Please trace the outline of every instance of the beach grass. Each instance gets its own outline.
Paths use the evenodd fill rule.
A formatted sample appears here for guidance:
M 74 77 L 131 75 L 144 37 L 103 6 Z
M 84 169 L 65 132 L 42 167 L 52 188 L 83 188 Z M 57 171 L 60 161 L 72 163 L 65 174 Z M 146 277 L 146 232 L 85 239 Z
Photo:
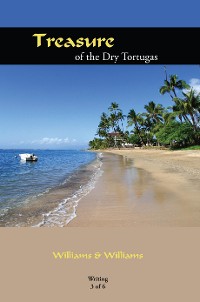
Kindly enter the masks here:
M 200 150 L 200 145 L 194 145 L 196 146 L 192 146 L 184 148 L 178 149 L 181 150 Z

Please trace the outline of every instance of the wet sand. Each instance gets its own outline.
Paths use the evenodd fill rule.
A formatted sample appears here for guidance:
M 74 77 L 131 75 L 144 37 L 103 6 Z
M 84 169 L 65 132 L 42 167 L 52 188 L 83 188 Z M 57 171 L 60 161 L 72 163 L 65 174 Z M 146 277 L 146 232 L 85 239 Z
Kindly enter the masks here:
M 86 195 L 95 180 L 95 178 L 99 170 L 99 160 L 95 160 L 88 164 L 81 166 L 67 177 L 66 181 L 56 187 L 52 188 L 41 194 L 36 195 L 14 208 L 8 209 L 2 217 L 0 215 L 0 227 L 32 227 L 36 226 L 45 227 L 63 226 L 71 220 L 75 215 L 75 209 L 78 203 L 78 201 L 82 196 Z
M 179 226 L 183 227 L 196 226 L 200 226 L 200 200 L 199 196 L 200 182 L 200 151 L 175 151 L 131 149 L 133 150 L 112 150 L 103 153 L 102 168 L 103 174 L 99 179 L 94 189 L 86 196 L 80 200 L 76 212 L 77 216 L 66 227 L 118 227 L 149 226 Z

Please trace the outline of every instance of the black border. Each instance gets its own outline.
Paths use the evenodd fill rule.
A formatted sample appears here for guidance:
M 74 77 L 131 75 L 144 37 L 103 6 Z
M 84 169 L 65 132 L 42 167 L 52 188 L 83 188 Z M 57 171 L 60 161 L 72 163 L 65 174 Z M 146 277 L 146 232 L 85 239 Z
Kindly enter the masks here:
M 0 64 L 200 64 L 200 55 L 198 43 L 196 41 L 200 34 L 200 27 L 108 27 L 19 27 L 0 27 L 0 47 L 1 49 Z M 44 42 L 41 47 L 36 47 L 36 39 L 32 35 L 36 33 L 47 33 L 47 37 L 62 37 L 65 39 L 69 37 L 74 41 L 80 37 L 88 38 L 91 40 L 96 37 L 114 38 L 114 45 L 111 49 L 105 46 L 97 47 L 91 47 L 87 48 L 83 46 L 79 48 L 75 47 L 64 48 L 64 47 L 58 48 L 54 46 L 48 47 Z M 120 55 L 116 63 L 114 60 L 103 60 L 102 53 L 107 51 L 111 56 L 116 55 Z M 132 56 L 134 55 L 141 56 L 141 58 L 132 60 L 123 60 L 121 53 L 126 52 Z M 94 56 L 99 56 L 99 60 L 87 60 L 85 56 L 91 52 Z M 144 56 L 153 56 L 158 58 L 145 63 Z M 84 58 L 81 60 L 76 60 L 75 57 L 80 54 L 84 51 Z

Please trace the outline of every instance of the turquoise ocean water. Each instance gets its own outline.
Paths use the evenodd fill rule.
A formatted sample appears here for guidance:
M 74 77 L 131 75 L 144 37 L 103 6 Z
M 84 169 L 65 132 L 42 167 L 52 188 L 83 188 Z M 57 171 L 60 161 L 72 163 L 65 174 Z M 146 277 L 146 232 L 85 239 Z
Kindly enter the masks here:
M 0 150 L 0 226 L 63 226 L 76 216 L 75 211 L 79 199 L 90 191 L 94 187 L 94 183 L 99 174 L 100 167 L 100 163 L 97 158 L 95 153 L 86 151 L 68 150 L 33 150 L 38 157 L 38 162 L 22 162 L 17 154 L 24 153 L 32 153 L 33 151 L 27 150 Z

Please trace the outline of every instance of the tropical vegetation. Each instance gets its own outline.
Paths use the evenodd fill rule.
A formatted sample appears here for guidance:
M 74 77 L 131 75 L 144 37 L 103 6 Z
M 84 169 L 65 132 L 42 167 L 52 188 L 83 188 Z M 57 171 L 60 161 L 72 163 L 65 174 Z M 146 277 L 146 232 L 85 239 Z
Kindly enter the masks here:
M 136 146 L 161 146 L 173 148 L 176 148 L 192 146 L 198 146 L 200 143 L 200 93 L 197 92 L 183 80 L 178 79 L 178 75 L 168 75 L 165 68 L 165 77 L 164 84 L 159 90 L 161 95 L 168 94 L 171 99 L 172 104 L 168 107 L 165 107 L 161 104 L 157 104 L 151 100 L 144 107 L 144 112 L 138 112 L 132 107 L 126 115 L 123 114 L 122 110 L 117 102 L 112 102 L 107 111 L 102 113 L 100 117 L 100 121 L 97 128 L 96 137 L 89 142 L 90 149 L 101 149 L 117 147 Z M 128 125 L 124 128 L 124 122 Z

